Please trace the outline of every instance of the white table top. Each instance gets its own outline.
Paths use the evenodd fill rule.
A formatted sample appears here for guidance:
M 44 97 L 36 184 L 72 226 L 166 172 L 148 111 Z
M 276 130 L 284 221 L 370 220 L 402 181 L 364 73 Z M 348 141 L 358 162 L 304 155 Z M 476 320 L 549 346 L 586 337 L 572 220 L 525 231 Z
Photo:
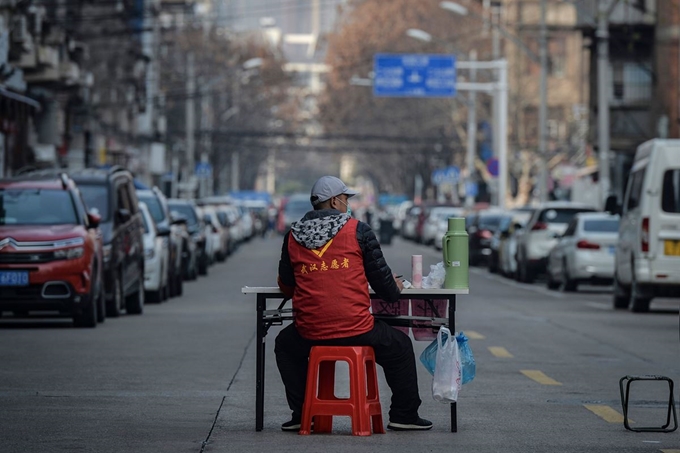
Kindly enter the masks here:
M 438 295 L 442 296 L 453 295 L 465 295 L 469 294 L 469 289 L 448 289 L 444 288 L 432 289 L 422 289 L 410 288 L 402 290 L 402 295 L 407 295 L 411 294 L 416 295 Z M 255 294 L 259 293 L 276 294 L 282 294 L 279 287 L 253 287 L 246 286 L 242 287 L 242 294 Z M 371 289 L 370 294 L 374 293 Z

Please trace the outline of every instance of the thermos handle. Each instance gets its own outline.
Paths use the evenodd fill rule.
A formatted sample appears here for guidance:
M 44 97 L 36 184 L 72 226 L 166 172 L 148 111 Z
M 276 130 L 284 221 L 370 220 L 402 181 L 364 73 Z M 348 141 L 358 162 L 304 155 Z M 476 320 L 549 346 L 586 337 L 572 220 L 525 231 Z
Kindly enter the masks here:
M 446 235 L 445 237 L 444 235 L 443 250 L 443 254 L 444 262 L 446 266 L 451 266 L 451 262 L 448 255 L 448 243 L 450 239 L 450 236 Z

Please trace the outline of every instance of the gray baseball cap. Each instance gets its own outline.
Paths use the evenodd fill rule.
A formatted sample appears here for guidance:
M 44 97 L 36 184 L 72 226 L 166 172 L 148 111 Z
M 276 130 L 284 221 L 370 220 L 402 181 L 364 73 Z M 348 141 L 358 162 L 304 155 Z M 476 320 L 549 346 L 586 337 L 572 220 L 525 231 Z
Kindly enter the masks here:
M 332 176 L 324 176 L 319 178 L 313 186 L 311 192 L 311 201 L 313 206 L 315 206 L 322 202 L 326 201 L 333 197 L 344 194 L 350 197 L 355 195 L 359 192 L 350 189 L 345 185 L 343 181 L 336 177 Z

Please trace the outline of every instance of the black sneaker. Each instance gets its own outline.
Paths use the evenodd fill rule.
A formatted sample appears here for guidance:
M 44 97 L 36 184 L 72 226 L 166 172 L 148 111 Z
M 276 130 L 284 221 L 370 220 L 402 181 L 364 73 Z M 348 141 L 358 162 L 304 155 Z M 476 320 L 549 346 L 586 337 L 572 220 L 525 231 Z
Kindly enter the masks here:
M 282 431 L 298 432 L 300 430 L 301 426 L 301 417 L 297 417 L 293 416 L 291 420 L 287 422 L 282 424 L 281 427 Z M 314 421 L 312 420 L 311 426 L 313 427 L 314 425 Z
M 290 421 L 283 423 L 281 426 L 282 431 L 292 431 L 296 432 L 300 430 L 301 426 L 301 420 L 302 419 L 293 417 Z
M 387 426 L 387 428 L 392 430 L 399 431 L 411 431 L 430 430 L 433 425 L 429 420 L 418 418 L 416 422 L 410 423 L 398 423 L 390 421 Z

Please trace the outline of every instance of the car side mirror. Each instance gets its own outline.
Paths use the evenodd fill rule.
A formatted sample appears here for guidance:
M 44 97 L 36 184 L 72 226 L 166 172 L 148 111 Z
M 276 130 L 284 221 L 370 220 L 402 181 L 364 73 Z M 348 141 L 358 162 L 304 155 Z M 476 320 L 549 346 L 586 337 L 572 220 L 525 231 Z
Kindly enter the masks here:
M 171 232 L 170 228 L 169 228 L 165 226 L 158 226 L 157 229 L 157 235 L 160 236 L 170 236 Z
M 621 215 L 622 207 L 618 203 L 618 199 L 616 195 L 611 195 L 607 197 L 605 204 L 605 211 L 609 213 L 615 215 Z
M 131 218 L 131 212 L 127 209 L 122 208 L 117 211 L 117 218 L 119 222 L 120 223 L 124 223 L 128 222 Z
M 101 221 L 101 216 L 97 214 L 88 211 L 87 215 L 88 223 L 90 228 L 96 228 L 100 225 Z

